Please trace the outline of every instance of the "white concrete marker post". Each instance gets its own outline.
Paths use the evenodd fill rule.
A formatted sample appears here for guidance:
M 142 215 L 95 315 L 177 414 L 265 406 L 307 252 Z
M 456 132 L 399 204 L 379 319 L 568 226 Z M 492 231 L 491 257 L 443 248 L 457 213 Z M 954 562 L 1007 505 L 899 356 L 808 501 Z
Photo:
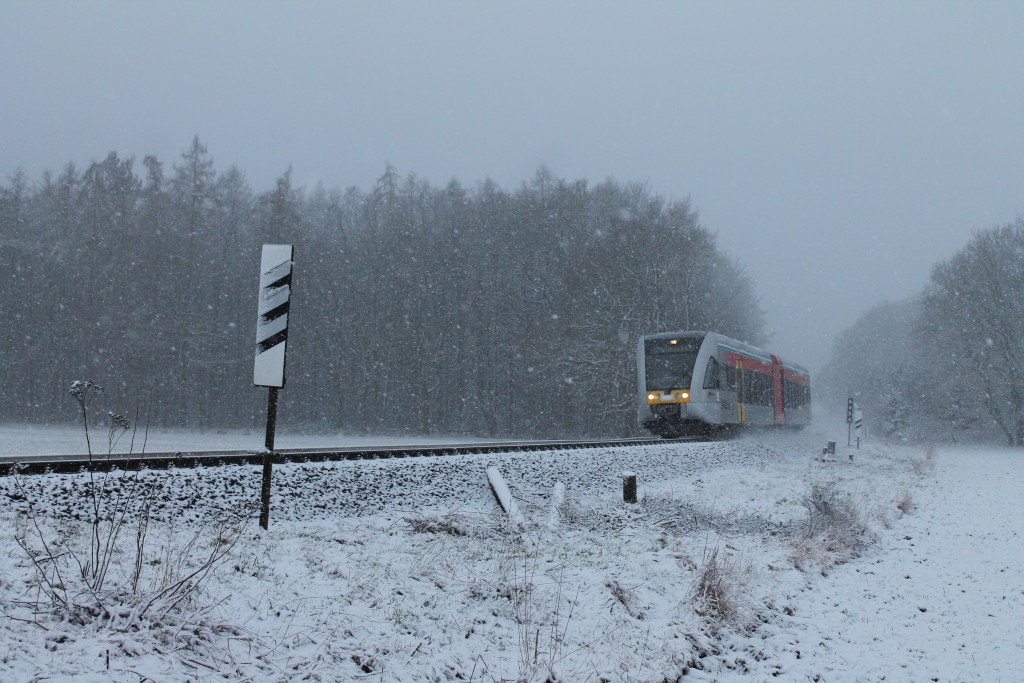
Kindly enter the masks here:
M 257 386 L 269 387 L 267 419 L 261 495 L 260 527 L 268 529 L 272 470 L 276 424 L 278 389 L 284 386 L 293 260 L 293 246 L 265 244 L 262 249 L 256 343 L 253 383 Z
M 559 510 L 565 499 L 565 485 L 560 481 L 555 483 L 552 493 L 551 501 L 547 523 L 548 528 L 551 530 L 557 529 L 559 525 Z
M 525 521 L 502 476 L 496 467 L 492 466 L 486 470 L 489 483 L 498 501 L 506 513 L 510 522 L 517 525 L 521 524 Z

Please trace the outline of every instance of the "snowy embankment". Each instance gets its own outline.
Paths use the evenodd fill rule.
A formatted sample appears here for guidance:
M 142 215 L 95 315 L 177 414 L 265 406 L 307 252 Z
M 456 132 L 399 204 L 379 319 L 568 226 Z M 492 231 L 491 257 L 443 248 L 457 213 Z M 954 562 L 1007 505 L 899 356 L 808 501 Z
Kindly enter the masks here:
M 1017 671 L 1022 629 L 1009 617 L 1022 606 L 1020 539 L 1024 522 L 1012 499 L 1023 461 L 1005 452 L 945 453 L 927 461 L 922 450 L 876 446 L 828 462 L 816 459 L 821 444 L 814 438 L 406 460 L 276 466 L 270 532 L 249 523 L 239 535 L 220 527 L 210 546 L 227 552 L 183 602 L 139 615 L 138 600 L 122 589 L 109 616 L 61 620 L 44 597 L 27 554 L 12 541 L 0 561 L 0 679 L 150 680 L 502 680 L 674 680 L 684 674 L 697 680 L 763 679 L 886 680 L 997 680 Z M 259 468 L 225 467 L 146 474 L 153 487 L 147 537 L 153 552 L 141 572 L 157 588 L 170 567 L 199 562 L 208 555 L 175 551 L 196 537 L 195 548 L 205 548 L 204 528 L 232 511 L 251 509 L 259 493 Z M 87 519 L 88 475 L 0 479 L 0 533 L 7 538 L 87 540 L 74 516 Z M 519 528 L 506 524 L 487 486 L 486 468 L 498 467 L 528 521 Z M 130 520 L 112 563 L 110 584 L 131 583 L 136 532 Z M 622 503 L 621 472 L 629 470 L 638 476 L 640 503 Z M 112 497 L 126 486 L 109 485 Z
M 756 638 L 797 680 L 848 681 L 955 681 L 1016 682 L 1024 678 L 1024 507 L 1021 503 L 1021 482 L 1024 475 L 1024 455 L 1016 450 L 941 450 L 932 476 L 926 476 L 913 492 L 908 514 L 897 521 L 890 531 L 879 533 L 877 545 L 861 559 L 785 595 L 797 611 L 757 630 Z

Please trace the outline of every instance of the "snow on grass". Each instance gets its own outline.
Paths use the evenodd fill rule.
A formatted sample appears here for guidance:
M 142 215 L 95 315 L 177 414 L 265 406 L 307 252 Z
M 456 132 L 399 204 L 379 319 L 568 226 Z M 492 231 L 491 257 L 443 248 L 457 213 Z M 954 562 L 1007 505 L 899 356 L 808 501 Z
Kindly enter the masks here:
M 815 437 L 781 439 L 759 436 L 736 442 L 276 466 L 269 533 L 249 525 L 224 563 L 203 584 L 191 611 L 123 633 L 93 623 L 78 626 L 35 611 L 32 567 L 12 542 L 0 560 L 0 679 L 151 680 L 537 680 L 674 681 L 684 673 L 696 680 L 779 677 L 783 680 L 920 680 L 925 671 L 944 680 L 1010 680 L 1021 646 L 1021 628 L 1009 618 L 1022 607 L 1020 542 L 1024 518 L 1000 506 L 1020 478 L 1021 460 L 1005 452 L 941 453 L 927 465 L 924 451 L 878 445 L 822 462 Z M 162 493 L 151 526 L 157 544 L 259 499 L 258 467 L 227 466 L 146 474 Z M 87 479 L 83 474 L 0 479 L 0 534 L 10 539 L 32 505 L 52 529 L 74 529 Z M 498 467 L 528 521 L 522 528 L 507 525 L 487 484 L 486 468 Z M 640 499 L 634 506 L 622 502 L 621 472 L 636 472 Z M 831 504 L 840 515 L 812 523 Z

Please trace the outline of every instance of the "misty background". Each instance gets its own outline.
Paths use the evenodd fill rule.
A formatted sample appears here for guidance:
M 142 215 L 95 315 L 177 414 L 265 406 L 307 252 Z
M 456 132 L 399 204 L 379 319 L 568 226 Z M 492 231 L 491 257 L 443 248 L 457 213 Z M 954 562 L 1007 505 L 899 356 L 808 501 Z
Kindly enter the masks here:
M 42 3 L 0 5 L 0 171 L 38 200 L 47 170 L 55 181 L 70 161 L 78 172 L 131 160 L 142 193 L 148 155 L 161 164 L 169 181 L 198 141 L 220 177 L 234 168 L 236 183 L 269 201 L 284 179 L 302 206 L 318 189 L 374 193 L 389 174 L 441 191 L 454 178 L 478 203 L 487 180 L 522 206 L 536 206 L 537 178 L 547 172 L 555 186 L 585 181 L 584 205 L 601 186 L 667 207 L 684 206 L 693 219 L 674 228 L 712 236 L 714 260 L 739 284 L 748 281 L 765 317 L 746 334 L 792 362 L 825 369 L 837 337 L 882 301 L 900 302 L 924 290 L 933 267 L 967 245 L 975 233 L 1012 222 L 1021 210 L 1024 139 L 1021 132 L 1024 7 L 1017 3 L 624 3 L 620 5 L 580 3 L 288 3 Z M 255 256 L 238 261 L 239 292 L 255 288 Z M 269 224 L 266 212 L 249 221 L 253 245 Z M 296 292 L 303 287 L 305 248 L 297 249 Z M 164 252 L 198 253 L 172 239 Z M 601 214 L 607 225 L 633 213 Z

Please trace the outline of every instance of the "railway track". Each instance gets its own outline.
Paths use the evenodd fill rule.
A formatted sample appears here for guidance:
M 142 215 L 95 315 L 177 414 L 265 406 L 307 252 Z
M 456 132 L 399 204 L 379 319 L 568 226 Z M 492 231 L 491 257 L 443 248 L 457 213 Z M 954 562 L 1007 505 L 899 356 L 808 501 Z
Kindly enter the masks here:
M 248 450 L 219 450 L 215 451 L 185 451 L 103 455 L 67 454 L 12 456 L 0 456 L 0 477 L 14 474 L 31 475 L 53 473 L 75 473 L 85 471 L 107 471 L 117 469 L 149 469 L 190 468 L 226 465 L 259 465 L 263 463 L 265 452 Z M 412 446 L 359 446 L 332 448 L 279 449 L 273 452 L 274 463 L 339 461 L 344 460 L 363 460 L 547 450 L 565 450 L 600 447 L 610 447 L 699 440 L 695 438 L 665 439 L 636 438 L 626 439 L 514 441 Z

